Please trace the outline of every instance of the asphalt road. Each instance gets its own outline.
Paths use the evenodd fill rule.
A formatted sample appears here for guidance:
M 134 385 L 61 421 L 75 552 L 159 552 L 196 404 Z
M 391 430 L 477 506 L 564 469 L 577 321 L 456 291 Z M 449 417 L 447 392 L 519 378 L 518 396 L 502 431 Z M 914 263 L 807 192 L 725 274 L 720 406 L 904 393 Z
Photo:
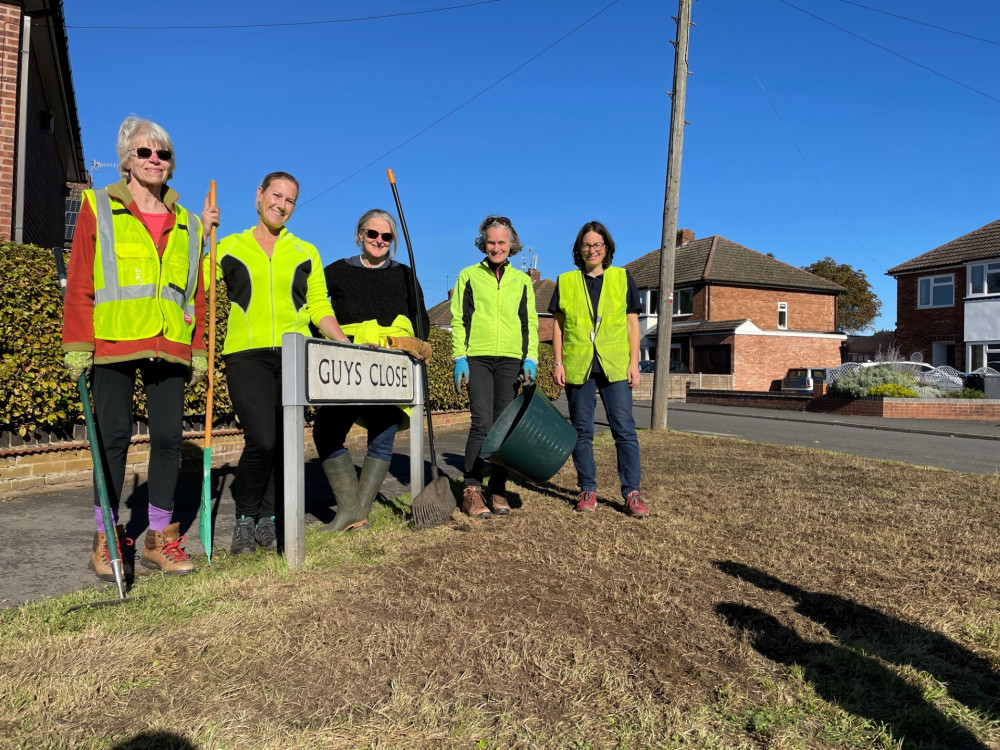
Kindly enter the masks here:
M 827 415 L 800 415 L 796 413 L 773 412 L 766 415 L 741 407 L 700 407 L 696 404 L 669 404 L 667 415 L 668 429 L 693 433 L 736 437 L 756 442 L 807 447 L 968 473 L 993 474 L 1000 472 L 1000 428 L 982 423 L 957 424 L 952 420 L 927 427 L 911 425 L 915 420 L 878 419 L 853 421 Z M 637 403 L 634 412 L 641 426 L 649 426 L 651 407 Z M 932 431 L 946 434 L 927 434 Z

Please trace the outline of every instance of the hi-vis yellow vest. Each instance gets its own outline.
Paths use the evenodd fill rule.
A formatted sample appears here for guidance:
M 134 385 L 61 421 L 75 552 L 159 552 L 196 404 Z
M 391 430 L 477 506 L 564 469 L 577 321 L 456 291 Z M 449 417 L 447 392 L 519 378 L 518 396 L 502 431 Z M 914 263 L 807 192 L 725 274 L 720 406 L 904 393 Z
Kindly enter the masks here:
M 604 270 L 604 279 L 596 315 L 581 270 L 561 274 L 558 278 L 560 308 L 565 315 L 562 355 L 567 384 L 582 385 L 589 379 L 595 350 L 605 376 L 612 382 L 624 380 L 627 376 L 630 354 L 627 330 L 627 274 L 624 269 L 612 266 Z
M 194 300 L 200 263 L 200 220 L 175 203 L 174 208 L 175 224 L 161 259 L 147 228 L 123 206 L 111 202 L 106 188 L 82 193 L 96 217 L 97 233 L 94 267 L 95 300 L 94 321 L 94 337 L 104 340 L 141 340 L 162 334 L 170 342 L 191 344 L 195 321 Z

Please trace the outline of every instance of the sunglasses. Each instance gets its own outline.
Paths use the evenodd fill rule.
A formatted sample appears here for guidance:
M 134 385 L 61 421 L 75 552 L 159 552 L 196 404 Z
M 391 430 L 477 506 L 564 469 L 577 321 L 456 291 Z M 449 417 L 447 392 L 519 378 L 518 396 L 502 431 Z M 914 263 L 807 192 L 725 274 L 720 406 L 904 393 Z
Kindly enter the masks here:
M 500 224 L 509 227 L 513 226 L 509 218 L 502 216 L 494 216 L 496 217 L 491 217 L 488 221 L 487 227 L 496 224 Z
M 368 229 L 364 232 L 368 239 L 373 240 L 377 239 L 379 236 L 385 243 L 391 243 L 393 239 L 393 234 L 389 232 L 385 233 L 380 233 L 376 230 L 372 229 Z
M 137 157 L 141 159 L 147 159 L 151 157 L 154 151 L 147 147 L 139 147 L 134 150 Z M 163 161 L 172 161 L 172 151 L 165 149 L 156 149 L 155 152 L 158 158 Z

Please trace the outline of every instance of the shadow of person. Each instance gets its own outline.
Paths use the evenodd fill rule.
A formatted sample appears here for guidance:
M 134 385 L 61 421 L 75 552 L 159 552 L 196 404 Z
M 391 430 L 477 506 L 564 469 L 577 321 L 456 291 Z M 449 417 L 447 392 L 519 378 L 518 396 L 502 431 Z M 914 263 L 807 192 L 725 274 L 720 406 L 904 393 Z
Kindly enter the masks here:
M 181 735 L 167 731 L 151 731 L 140 733 L 114 744 L 111 750 L 199 750 L 199 747 Z
M 989 749 L 964 727 L 947 717 L 924 699 L 921 691 L 873 659 L 844 646 L 806 641 L 790 628 L 783 625 L 774 617 L 756 608 L 734 603 L 719 603 L 715 609 L 730 626 L 746 633 L 752 646 L 758 653 L 775 662 L 801 668 L 804 679 L 820 697 L 852 714 L 886 726 L 894 739 L 900 741 L 903 748 L 916 747 Z
M 1000 721 L 1000 677 L 989 662 L 947 637 L 836 595 L 808 591 L 744 564 L 728 561 L 717 561 L 712 564 L 724 573 L 747 581 L 762 589 L 781 593 L 796 601 L 795 611 L 823 626 L 840 642 L 877 656 L 885 661 L 927 672 L 946 685 L 951 696 L 988 720 Z

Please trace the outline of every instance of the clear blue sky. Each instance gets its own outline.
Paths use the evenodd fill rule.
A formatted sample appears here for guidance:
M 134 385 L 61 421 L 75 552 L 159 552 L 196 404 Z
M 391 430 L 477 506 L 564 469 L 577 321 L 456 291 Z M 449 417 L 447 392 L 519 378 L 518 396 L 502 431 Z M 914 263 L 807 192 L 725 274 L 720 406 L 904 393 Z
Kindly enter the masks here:
M 472 244 L 479 220 L 492 211 L 510 216 L 546 279 L 572 267 L 570 246 L 581 223 L 595 218 L 607 223 L 616 240 L 618 266 L 660 246 L 673 63 L 676 0 L 504 0 L 438 12 L 338 23 L 243 28 L 169 29 L 161 27 L 290 24 L 386 15 L 468 4 L 476 0 L 390 0 L 151 2 L 103 0 L 65 4 L 71 61 L 86 158 L 114 164 L 116 128 L 129 113 L 152 118 L 170 131 L 179 160 L 173 184 L 188 207 L 200 209 L 210 179 L 217 180 L 225 234 L 252 226 L 254 189 L 265 172 L 280 169 L 296 174 L 303 188 L 289 229 L 318 246 L 326 263 L 353 253 L 352 235 L 357 216 L 372 206 L 395 210 L 385 168 L 396 175 L 428 304 L 443 300 L 460 269 L 482 258 Z M 698 0 L 694 3 L 679 222 L 701 237 L 717 234 L 800 267 L 827 256 L 864 271 L 884 304 L 878 328 L 895 325 L 895 286 L 884 270 L 1000 217 L 997 135 L 1000 118 L 1000 2 L 984 0 L 944 4 L 927 0 L 842 0 Z M 98 186 L 116 179 L 112 166 L 93 172 Z M 438 123 L 432 124 L 495 83 L 489 91 Z

